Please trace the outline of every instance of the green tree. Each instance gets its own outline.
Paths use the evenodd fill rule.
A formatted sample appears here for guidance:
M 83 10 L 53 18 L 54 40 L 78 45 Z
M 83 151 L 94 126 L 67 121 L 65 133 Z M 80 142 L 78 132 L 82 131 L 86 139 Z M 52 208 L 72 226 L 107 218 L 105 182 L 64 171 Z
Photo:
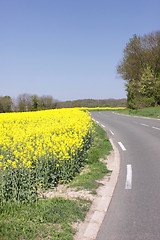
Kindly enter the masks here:
M 139 108 L 147 106 L 151 106 L 159 104 L 160 90 L 160 35 L 160 31 L 158 31 L 153 33 L 139 37 L 135 35 L 131 38 L 123 51 L 124 55 L 123 59 L 117 67 L 117 71 L 127 83 L 125 84 L 126 86 L 128 106 L 131 108 Z
M 3 96 L 5 97 L 0 97 L 0 111 L 1 113 L 10 112 L 12 111 L 12 100 L 10 96 Z
M 34 111 L 38 110 L 39 103 L 38 96 L 37 95 L 33 95 L 31 96 L 32 110 Z

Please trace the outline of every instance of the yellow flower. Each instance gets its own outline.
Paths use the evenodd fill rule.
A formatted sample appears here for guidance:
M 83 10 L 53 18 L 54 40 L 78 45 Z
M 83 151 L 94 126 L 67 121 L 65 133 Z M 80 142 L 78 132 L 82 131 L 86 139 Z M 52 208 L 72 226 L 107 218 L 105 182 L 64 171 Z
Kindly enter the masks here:
M 15 168 L 20 167 L 24 167 L 32 169 L 34 166 L 33 161 L 36 161 L 36 167 L 43 161 L 47 162 L 48 161 L 60 161 L 62 166 L 65 160 L 75 159 L 77 155 L 77 151 L 83 151 L 84 146 L 87 142 L 88 136 L 93 133 L 93 122 L 89 113 L 76 108 L 70 109 L 60 109 L 41 111 L 34 112 L 14 113 L 5 113 L 0 115 L 0 144 L 1 156 L 0 154 L 1 165 L 5 170 L 9 163 Z M 59 164 L 55 164 L 57 168 L 60 167 Z M 11 157 L 13 158 L 11 162 Z
M 15 161 L 13 163 L 12 161 L 12 166 L 15 168 L 17 168 L 17 165 Z
M 7 160 L 7 161 L 10 165 L 12 162 L 11 160 Z
M 29 169 L 32 165 L 32 162 L 30 161 L 29 160 L 26 164 Z

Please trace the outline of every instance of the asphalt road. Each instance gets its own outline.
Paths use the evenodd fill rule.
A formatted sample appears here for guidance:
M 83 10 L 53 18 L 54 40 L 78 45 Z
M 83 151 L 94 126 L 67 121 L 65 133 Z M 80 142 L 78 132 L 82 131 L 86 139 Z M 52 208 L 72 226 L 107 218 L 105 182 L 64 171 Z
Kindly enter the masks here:
M 160 120 L 149 119 L 138 117 L 134 117 L 126 116 L 104 111 L 105 112 L 92 112 L 93 118 L 98 121 L 98 124 L 102 126 L 119 149 L 121 158 L 120 172 L 117 185 L 108 210 L 97 236 L 96 240 L 160 240 Z

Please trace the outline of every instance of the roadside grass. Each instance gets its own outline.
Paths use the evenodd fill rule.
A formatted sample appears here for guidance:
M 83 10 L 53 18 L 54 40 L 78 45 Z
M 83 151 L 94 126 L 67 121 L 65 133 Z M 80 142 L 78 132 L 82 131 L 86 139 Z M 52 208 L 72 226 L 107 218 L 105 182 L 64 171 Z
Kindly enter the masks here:
M 76 232 L 71 226 L 72 222 L 83 221 L 86 213 L 90 206 L 91 202 L 85 200 L 77 199 L 77 201 L 69 200 L 62 198 L 54 198 L 47 200 L 39 200 L 37 204 L 21 205 L 9 204 L 1 208 L 0 213 L 1 213 L 0 220 L 0 239 L 8 240 L 27 239 L 37 240 L 42 239 L 61 239 L 72 240 L 72 235 Z
M 107 173 L 112 172 L 107 169 L 105 162 L 99 161 L 100 158 L 104 158 L 109 154 L 112 149 L 112 147 L 106 133 L 99 125 L 95 124 L 95 131 L 94 142 L 92 146 L 89 150 L 86 157 L 87 169 L 88 167 L 87 172 L 82 174 L 83 175 L 78 174 L 73 180 L 70 185 L 70 187 L 74 187 L 83 188 L 89 190 L 90 190 L 95 193 L 94 189 L 98 188 L 99 184 L 94 180 L 97 180 L 102 179 Z
M 56 240 L 58 239 L 63 240 L 73 240 L 73 236 L 76 231 L 72 226 L 72 224 L 84 220 L 85 216 L 91 205 L 91 201 L 85 200 L 78 198 L 75 200 L 70 200 L 60 197 L 56 197 L 51 199 L 39 199 L 37 202 L 23 205 L 25 204 L 8 203 L 0 207 L 0 240 L 39 240 L 44 239 L 51 240 L 49 239 Z M 106 133 L 101 127 L 95 124 L 94 140 L 91 148 L 90 148 L 85 156 L 86 161 L 87 171 L 82 174 L 77 174 L 75 178 L 70 182 L 69 186 L 80 188 L 89 189 L 92 194 L 96 194 L 96 188 L 100 185 L 95 181 L 101 178 L 105 175 L 110 172 L 107 168 L 105 163 L 98 160 L 101 158 L 105 158 L 109 154 L 112 149 L 111 143 L 110 143 Z
M 156 107 L 152 107 L 141 109 L 136 110 L 128 109 L 120 110 L 117 112 L 124 114 L 134 116 L 140 116 L 147 117 L 156 118 L 160 118 L 160 106 Z

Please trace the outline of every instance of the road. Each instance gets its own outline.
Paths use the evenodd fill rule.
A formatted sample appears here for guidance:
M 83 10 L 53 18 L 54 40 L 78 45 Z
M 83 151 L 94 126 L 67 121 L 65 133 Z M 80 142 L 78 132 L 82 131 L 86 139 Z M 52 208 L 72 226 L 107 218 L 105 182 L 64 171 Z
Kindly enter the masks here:
M 96 240 L 160 240 L 160 120 L 143 118 L 139 117 L 134 117 L 116 114 L 111 112 L 104 112 L 92 112 L 92 116 L 107 132 L 109 136 L 119 149 L 121 158 L 120 171 L 117 185 L 108 210 L 97 236 Z

